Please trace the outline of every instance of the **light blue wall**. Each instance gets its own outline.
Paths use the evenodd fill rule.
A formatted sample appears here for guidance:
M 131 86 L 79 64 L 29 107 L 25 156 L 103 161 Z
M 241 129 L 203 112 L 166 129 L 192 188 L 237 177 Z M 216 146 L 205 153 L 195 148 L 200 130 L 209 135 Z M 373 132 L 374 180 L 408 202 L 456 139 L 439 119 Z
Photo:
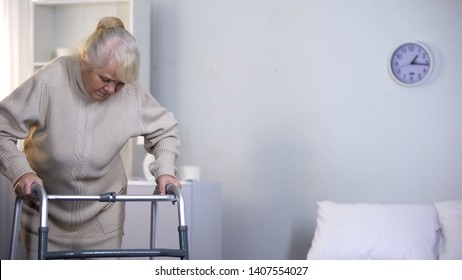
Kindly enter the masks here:
M 183 144 L 181 164 L 196 164 L 202 167 L 204 179 L 222 181 L 224 188 L 224 257 L 228 259 L 299 259 L 305 257 L 314 232 L 317 201 L 400 203 L 428 203 L 449 199 L 462 198 L 462 109 L 461 49 L 462 1 L 452 0 L 331 1 L 319 0 L 221 0 L 154 0 L 152 7 L 153 32 L 152 75 L 151 86 L 156 97 L 176 115 L 180 123 Z M 421 41 L 431 48 L 437 62 L 432 78 L 425 84 L 415 88 L 403 88 L 390 78 L 387 67 L 388 58 L 395 47 L 407 41 Z

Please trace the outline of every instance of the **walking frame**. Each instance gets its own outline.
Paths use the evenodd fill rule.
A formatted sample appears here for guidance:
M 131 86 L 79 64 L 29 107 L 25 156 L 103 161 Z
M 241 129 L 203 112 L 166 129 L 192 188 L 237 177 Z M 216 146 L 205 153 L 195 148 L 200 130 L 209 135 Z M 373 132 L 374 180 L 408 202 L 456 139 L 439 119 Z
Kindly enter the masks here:
M 47 194 L 44 188 L 37 184 L 32 185 L 32 193 L 40 207 L 40 226 L 38 229 L 38 260 L 55 259 L 103 258 L 117 258 L 126 257 L 130 258 L 139 257 L 148 257 L 153 260 L 156 257 L 169 257 L 178 258 L 185 260 L 189 260 L 188 235 L 188 228 L 185 221 L 185 209 L 183 196 L 181 190 L 172 184 L 166 186 L 167 195 L 117 195 L 113 192 L 96 195 L 53 195 Z M 48 251 L 48 204 L 50 200 L 81 201 L 118 202 L 124 201 L 129 202 L 151 202 L 151 218 L 150 241 L 150 248 L 142 249 L 78 250 Z M 156 248 L 156 224 L 157 202 L 170 202 L 177 204 L 178 212 L 178 219 L 179 249 L 174 249 Z M 23 200 L 17 197 L 15 203 L 14 213 L 9 255 L 10 259 L 16 259 L 19 234 L 19 224 Z

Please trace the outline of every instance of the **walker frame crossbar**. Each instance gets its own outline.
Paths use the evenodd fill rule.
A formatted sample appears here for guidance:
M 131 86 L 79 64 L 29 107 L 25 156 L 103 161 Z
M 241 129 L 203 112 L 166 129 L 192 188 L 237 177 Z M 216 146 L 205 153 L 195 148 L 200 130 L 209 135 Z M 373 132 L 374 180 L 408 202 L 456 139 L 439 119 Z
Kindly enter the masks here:
M 185 221 L 184 199 L 181 190 L 172 184 L 166 186 L 167 195 L 117 195 L 113 192 L 96 195 L 48 195 L 43 187 L 35 183 L 32 187 L 32 192 L 35 199 L 40 208 L 40 225 L 38 229 L 38 260 L 53 259 L 97 258 L 140 257 L 148 257 L 152 259 L 155 257 L 175 257 L 184 260 L 189 259 L 188 236 L 188 228 Z M 48 204 L 50 200 L 81 201 L 118 202 L 124 201 L 129 202 L 151 202 L 151 219 L 150 248 L 144 249 L 121 249 L 99 250 L 78 250 L 56 251 L 48 251 Z M 179 249 L 172 249 L 156 248 L 156 224 L 157 202 L 171 202 L 177 204 L 178 212 L 178 219 Z M 10 259 L 16 259 L 19 231 L 19 223 L 22 207 L 22 199 L 17 197 L 15 203 L 13 222 L 10 247 Z

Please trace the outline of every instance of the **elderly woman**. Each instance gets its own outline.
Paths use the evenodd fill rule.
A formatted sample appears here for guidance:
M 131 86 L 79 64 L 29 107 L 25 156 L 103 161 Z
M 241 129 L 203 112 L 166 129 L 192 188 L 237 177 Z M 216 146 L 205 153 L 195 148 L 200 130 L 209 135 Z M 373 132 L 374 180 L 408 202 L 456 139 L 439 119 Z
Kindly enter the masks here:
M 180 183 L 175 177 L 176 171 L 175 164 L 179 149 L 176 120 L 137 82 L 139 71 L 139 53 L 133 36 L 125 30 L 123 23 L 116 17 L 106 17 L 101 19 L 95 30 L 83 44 L 79 55 L 56 58 L 23 83 L 0 103 L 0 173 L 10 179 L 18 196 L 25 199 L 30 198 L 32 183 L 42 184 L 49 194 L 84 195 L 95 195 L 108 192 L 126 194 L 127 180 L 119 153 L 129 138 L 144 135 L 146 151 L 154 155 L 156 161 L 149 167 L 156 180 L 158 193 L 164 194 L 166 185 L 170 183 L 180 187 Z M 86 249 L 112 249 L 121 247 L 124 221 L 124 203 L 117 203 L 56 201 L 49 205 L 49 250 Z M 38 208 L 33 202 L 25 200 L 21 222 L 21 237 L 29 258 L 37 258 L 37 230 L 39 226 Z M 17 139 L 24 139 L 24 152 L 18 151 Z

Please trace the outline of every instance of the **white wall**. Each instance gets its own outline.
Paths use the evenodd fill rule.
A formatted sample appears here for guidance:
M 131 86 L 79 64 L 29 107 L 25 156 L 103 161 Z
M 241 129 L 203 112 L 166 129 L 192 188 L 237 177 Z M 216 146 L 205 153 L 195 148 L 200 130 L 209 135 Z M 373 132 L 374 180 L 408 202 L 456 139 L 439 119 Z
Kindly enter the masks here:
M 224 259 L 299 259 L 305 257 L 314 232 L 317 201 L 400 203 L 427 203 L 449 199 L 462 199 L 462 109 L 461 51 L 462 47 L 462 1 L 454 0 L 327 1 L 323 0 L 153 0 L 152 10 L 153 26 L 152 88 L 159 101 L 172 110 L 180 122 L 183 145 L 181 163 L 202 165 L 204 179 L 222 181 L 224 188 Z M 437 66 L 431 80 L 417 88 L 405 88 L 395 83 L 388 74 L 387 63 L 392 50 L 402 43 L 416 40 L 425 43 L 433 50 Z

